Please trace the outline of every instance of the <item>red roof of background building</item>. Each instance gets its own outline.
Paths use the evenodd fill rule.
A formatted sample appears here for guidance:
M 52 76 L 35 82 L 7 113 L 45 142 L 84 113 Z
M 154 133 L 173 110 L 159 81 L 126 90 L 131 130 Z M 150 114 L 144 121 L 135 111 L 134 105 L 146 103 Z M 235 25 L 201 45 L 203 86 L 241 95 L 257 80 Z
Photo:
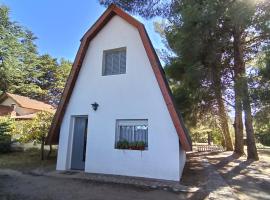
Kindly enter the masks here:
M 18 105 L 19 106 L 25 108 L 37 110 L 43 111 L 54 112 L 54 110 L 53 106 L 50 105 L 43 102 L 32 99 L 28 97 L 23 96 L 15 94 L 7 93 L 7 92 L 0 96 L 0 102 L 3 102 L 5 99 L 10 98 L 14 100 Z

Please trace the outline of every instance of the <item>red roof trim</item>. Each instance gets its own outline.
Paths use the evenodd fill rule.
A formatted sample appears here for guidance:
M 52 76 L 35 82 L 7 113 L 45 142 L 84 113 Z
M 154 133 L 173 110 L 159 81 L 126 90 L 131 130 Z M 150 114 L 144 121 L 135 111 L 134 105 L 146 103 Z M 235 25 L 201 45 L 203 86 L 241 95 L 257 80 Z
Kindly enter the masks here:
M 67 82 L 59 105 L 57 110 L 48 136 L 46 142 L 48 144 L 57 144 L 59 137 L 60 126 L 68 103 L 77 78 L 85 55 L 90 42 L 98 33 L 108 22 L 113 16 L 117 15 L 125 20 L 129 23 L 137 28 L 139 32 L 141 38 L 148 57 L 154 73 L 157 80 L 169 112 L 172 119 L 180 140 L 181 145 L 184 150 L 189 151 L 192 149 L 191 143 L 189 141 L 187 133 L 185 131 L 182 123 L 174 105 L 173 101 L 162 67 L 149 38 L 143 24 L 138 21 L 122 10 L 115 5 L 111 5 L 103 14 L 97 21 L 85 34 L 81 40 L 81 44 L 76 56 L 70 75 Z

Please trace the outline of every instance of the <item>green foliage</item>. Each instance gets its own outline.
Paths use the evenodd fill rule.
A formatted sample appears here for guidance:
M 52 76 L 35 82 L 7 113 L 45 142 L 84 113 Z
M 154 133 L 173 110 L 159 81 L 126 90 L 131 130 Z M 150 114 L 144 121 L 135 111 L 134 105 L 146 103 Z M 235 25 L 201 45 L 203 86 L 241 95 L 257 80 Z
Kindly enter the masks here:
M 100 4 L 107 6 L 108 6 L 112 3 L 113 3 L 127 11 L 136 14 L 138 14 L 146 18 L 151 18 L 156 16 L 165 15 L 167 14 L 168 6 L 170 6 L 169 3 L 169 1 L 153 0 L 107 0 L 99 0 Z
M 255 135 L 258 141 L 262 144 L 266 146 L 270 146 L 270 132 L 266 132 L 268 133 L 260 133 Z
M 60 99 L 61 94 L 68 75 L 71 68 L 71 62 L 62 59 L 57 63 L 57 59 L 53 58 L 49 55 L 39 55 L 35 43 L 36 38 L 32 32 L 9 19 L 9 9 L 5 6 L 0 6 L 0 33 L 1 37 L 0 42 L 0 93 L 7 91 L 14 93 L 19 94 L 50 103 L 54 105 L 57 105 Z
M 52 82 L 51 83 L 49 95 L 50 97 L 50 102 L 51 102 L 55 105 L 57 105 L 60 99 L 66 83 L 67 78 L 70 72 L 72 64 L 71 62 L 64 59 L 61 59 L 59 64 L 57 66 L 54 75 L 54 81 Z
M 134 150 L 144 150 L 146 146 L 146 143 L 142 141 L 139 141 L 130 143 L 129 144 L 128 148 Z
M 146 146 L 146 143 L 142 141 L 132 142 L 129 143 L 127 140 L 122 140 L 124 141 L 118 141 L 116 146 L 118 150 L 119 149 L 125 149 L 140 150 L 144 150 Z
M 205 114 L 204 118 L 198 120 L 196 126 L 192 127 L 190 130 L 191 137 L 193 142 L 198 143 L 208 143 L 208 137 L 210 137 L 210 141 L 211 141 L 215 144 L 219 145 L 223 145 L 224 143 L 224 139 L 222 133 L 222 131 L 219 125 L 218 121 L 216 117 L 210 114 Z
M 41 93 L 31 93 L 32 98 L 34 98 L 43 101 L 48 102 L 54 105 L 57 105 L 59 101 L 65 85 L 67 77 L 68 77 L 71 67 L 72 63 L 64 59 L 61 59 L 60 62 L 57 62 L 57 59 L 53 58 L 49 55 L 43 55 L 38 57 L 38 62 L 34 70 L 36 74 L 35 78 L 32 79 L 32 82 L 41 89 Z
M 268 47 L 262 52 L 260 56 L 259 55 L 256 63 L 255 61 L 256 67 L 254 67 L 253 72 L 249 77 L 249 83 L 251 87 L 251 96 L 254 103 L 256 107 L 260 108 L 261 107 L 266 107 L 270 106 L 270 55 L 270 47 Z
M 269 47 L 264 49 L 264 51 L 258 59 L 257 62 L 257 67 L 250 77 L 251 95 L 255 109 L 256 112 L 254 118 L 254 122 L 255 134 L 258 141 L 264 145 L 270 146 L 270 90 L 270 51 Z
M 201 130 L 199 127 L 197 130 L 190 131 L 190 134 L 193 142 L 196 143 L 207 143 L 208 141 L 208 132 L 205 132 L 205 130 Z M 209 130 L 209 133 L 213 132 L 211 131 L 213 130 Z
M 159 31 L 164 38 L 167 46 L 173 53 L 167 56 L 165 70 L 168 77 L 176 99 L 177 106 L 182 113 L 185 121 L 192 129 L 198 126 L 199 121 L 203 120 L 205 114 L 217 115 L 221 101 L 216 101 L 221 99 L 234 108 L 234 84 L 237 82 L 242 82 L 240 90 L 245 91 L 244 85 L 247 86 L 244 71 L 239 77 L 235 78 L 235 69 L 239 68 L 241 63 L 243 68 L 250 63 L 247 62 L 255 59 L 263 49 L 270 46 L 270 28 L 269 24 L 270 14 L 270 1 L 266 0 L 257 1 L 251 0 L 238 0 L 234 1 L 214 0 L 194 0 L 166 1 L 169 6 L 161 11 L 157 12 L 162 6 L 163 1 L 159 1 L 150 9 L 145 5 L 151 5 L 151 1 L 147 0 L 142 3 L 138 1 L 112 0 L 102 0 L 101 3 L 107 5 L 113 2 L 124 9 L 146 17 L 151 17 L 155 15 L 166 17 L 166 21 L 164 25 L 159 27 Z M 268 67 L 263 70 L 259 70 L 261 75 L 259 79 L 253 79 L 250 83 L 249 87 L 254 86 L 252 93 L 253 99 L 253 109 L 255 112 L 266 109 L 265 105 L 270 96 L 269 89 L 269 83 L 267 79 L 270 75 Z M 248 98 L 249 90 L 243 95 L 238 97 L 242 102 L 249 106 Z M 236 46 L 236 34 L 240 42 Z M 270 59 L 265 61 L 269 67 Z M 250 112 L 247 117 L 251 118 Z M 236 61 L 240 59 L 243 63 Z M 220 114 L 224 120 L 224 115 Z M 217 95 L 218 90 L 221 94 Z M 250 111 L 245 110 L 246 114 Z
M 0 135 L 11 135 L 13 132 L 15 127 L 14 120 L 10 119 L 12 118 L 6 117 L 0 117 Z
M 140 142 L 137 142 L 137 147 L 142 148 L 146 147 L 146 143 L 142 141 L 138 141 Z
M 128 149 L 129 147 L 129 142 L 126 140 L 122 140 L 124 141 L 118 141 L 117 144 L 117 148 L 120 149 Z
M 11 151 L 11 146 L 12 142 L 11 139 L 11 135 L 3 135 L 1 136 L 0 137 L 0 153 L 6 153 Z
M 212 140 L 215 144 L 225 144 L 223 137 L 226 136 L 226 149 L 232 149 L 231 137 L 227 127 L 227 108 L 224 109 L 224 102 L 223 98 L 227 98 L 226 89 L 231 87 L 232 79 L 230 75 L 231 71 L 227 69 L 230 62 L 230 51 L 224 53 L 231 38 L 230 33 L 223 31 L 222 20 L 222 13 L 224 9 L 224 2 L 216 0 L 210 1 L 182 0 L 184 1 L 173 1 L 170 16 L 170 22 L 164 28 L 165 37 L 169 47 L 175 53 L 175 57 L 170 57 L 165 68 L 166 73 L 171 83 L 173 92 L 177 105 L 183 116 L 186 124 L 191 130 L 191 136 L 194 142 L 208 142 L 208 136 L 211 136 Z
M 14 131 L 15 126 L 14 125 L 14 121 L 12 119 L 5 117 L 0 117 L 0 153 L 4 153 L 12 151 L 11 150 L 11 146 L 12 142 L 11 140 L 11 136 Z
M 1 76 L 0 85 L 0 91 L 4 91 L 11 90 L 16 91 L 21 89 L 28 85 L 30 88 L 31 86 L 33 90 L 37 89 L 32 83 L 28 81 L 28 72 L 32 71 L 34 64 L 35 66 L 36 60 L 35 62 L 37 52 L 36 47 L 33 42 L 36 39 L 30 31 L 17 24 L 16 22 L 11 22 L 9 18 L 9 9 L 4 6 L 0 6 L 0 33 L 1 37 L 0 44 L 0 78 Z
M 212 131 L 211 135 L 213 143 L 215 144 L 224 146 L 224 139 L 222 135 L 221 129 L 215 128 L 217 129 L 212 129 Z
M 270 110 L 270 106 L 266 107 L 265 107 L 256 113 L 255 118 L 255 134 L 258 141 L 264 145 L 270 146 Z
M 183 113 L 185 121 L 195 122 L 203 117 L 205 113 L 212 113 L 216 111 L 216 101 L 215 90 L 223 90 L 229 84 L 231 80 L 227 74 L 230 72 L 226 71 L 228 55 L 221 56 L 229 42 L 231 37 L 229 33 L 222 31 L 222 18 L 221 14 L 224 9 L 224 4 L 219 0 L 212 1 L 202 0 L 204 1 L 188 0 L 184 0 L 180 2 L 175 1 L 171 11 L 170 22 L 165 29 L 165 33 L 166 39 L 170 48 L 177 56 L 170 58 L 165 69 L 168 77 L 174 81 L 173 90 L 179 107 Z M 215 80 L 221 79 L 221 75 L 224 81 L 220 82 L 224 87 L 219 87 Z
M 53 116 L 53 114 L 49 112 L 41 111 L 40 113 L 39 111 L 33 120 L 27 120 L 23 121 L 19 128 L 18 126 L 19 140 L 22 142 L 30 142 L 39 143 L 39 144 L 43 142 L 49 131 L 51 124 Z

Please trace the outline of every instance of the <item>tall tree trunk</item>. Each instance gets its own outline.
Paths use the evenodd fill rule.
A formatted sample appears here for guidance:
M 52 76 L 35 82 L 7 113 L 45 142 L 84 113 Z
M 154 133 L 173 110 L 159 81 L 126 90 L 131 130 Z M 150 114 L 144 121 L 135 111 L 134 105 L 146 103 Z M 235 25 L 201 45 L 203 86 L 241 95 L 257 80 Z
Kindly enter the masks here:
M 233 43 L 234 55 L 234 82 L 235 102 L 235 120 L 234 124 L 235 134 L 235 153 L 239 154 L 240 155 L 244 154 L 244 150 L 243 131 L 242 110 L 242 95 L 243 97 L 242 90 L 242 77 L 244 69 L 243 52 L 241 42 L 241 36 L 239 28 L 238 27 L 234 29 L 233 34 L 234 39 Z
M 42 136 L 41 143 L 41 160 L 44 160 L 44 150 L 45 140 L 45 136 Z
M 244 154 L 244 148 L 243 133 L 243 129 L 242 112 L 242 103 L 240 95 L 241 91 L 239 80 L 237 81 L 235 81 L 235 88 L 234 86 L 235 94 L 235 120 L 234 124 L 235 134 L 235 148 L 234 152 L 240 155 Z
M 207 136 L 208 141 L 208 145 L 211 145 L 212 139 L 212 134 L 213 133 L 209 132 L 207 134 L 208 138 Z
M 233 145 L 231 136 L 229 130 L 227 115 L 222 97 L 221 75 L 219 64 L 215 64 L 213 68 L 213 80 L 215 95 L 215 97 L 217 101 L 218 107 L 218 111 L 219 119 L 222 131 L 223 137 L 224 137 L 225 147 L 227 151 L 233 151 Z
M 239 28 L 240 27 L 236 27 L 234 33 L 234 51 L 235 73 L 235 82 L 237 90 L 239 89 L 241 99 L 243 108 L 245 115 L 245 126 L 246 130 L 248 155 L 248 159 L 251 159 L 258 160 L 257 148 L 256 147 L 254 133 L 252 116 L 250 103 L 249 96 L 248 85 L 246 76 L 244 59 L 243 52 L 243 44 L 241 38 L 241 32 Z M 242 115 L 241 113 L 241 117 L 242 119 Z
M 233 151 L 233 145 L 231 136 L 229 130 L 227 115 L 225 110 L 224 103 L 221 97 L 222 96 L 218 96 L 217 100 L 218 104 L 219 119 L 221 124 L 222 131 L 225 139 L 225 144 L 227 152 L 228 151 Z
M 254 132 L 253 126 L 253 122 L 251 110 L 249 95 L 248 89 L 248 85 L 246 77 L 244 77 L 243 80 L 243 108 L 245 115 L 245 123 L 247 142 L 247 149 L 248 159 L 259 160 L 259 159 L 256 146 Z
M 49 160 L 52 152 L 52 145 L 50 143 L 49 147 L 49 151 L 47 155 L 47 160 Z

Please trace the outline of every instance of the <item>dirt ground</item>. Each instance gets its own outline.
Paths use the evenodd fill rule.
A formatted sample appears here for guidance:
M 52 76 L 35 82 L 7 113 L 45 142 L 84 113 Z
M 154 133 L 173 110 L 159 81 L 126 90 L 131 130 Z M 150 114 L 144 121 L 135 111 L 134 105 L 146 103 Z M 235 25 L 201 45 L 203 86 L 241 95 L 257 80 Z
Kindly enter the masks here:
M 108 184 L 89 182 L 82 180 L 68 180 L 50 177 L 39 176 L 23 175 L 16 175 L 9 172 L 10 175 L 4 175 L 0 176 L 1 181 L 0 190 L 0 199 L 7 200 L 72 200 L 76 199 L 81 200 L 99 200 L 113 199 L 117 200 L 138 199 L 147 199 L 151 200 L 158 199 L 182 199 L 181 195 L 176 194 L 169 192 L 157 190 L 146 190 L 134 187 L 129 187 L 121 185 L 113 184 Z
M 89 180 L 52 177 L 46 175 L 46 173 L 38 174 L 37 171 L 49 172 L 55 169 L 55 160 L 52 160 L 40 162 L 37 152 L 33 152 L 23 153 L 13 153 L 4 155 L 0 155 L 0 200 L 66 200 L 77 199 L 83 200 L 114 199 L 118 200 L 135 199 L 151 200 L 168 199 L 238 199 L 270 199 L 270 160 L 269 151 L 260 151 L 261 160 L 256 162 L 246 161 L 245 157 L 240 158 L 232 156 L 232 152 L 208 153 L 202 153 L 194 152 L 188 154 L 188 159 L 181 182 L 182 185 L 199 187 L 198 191 L 193 193 L 181 192 L 175 192 L 163 190 L 149 189 L 119 184 L 113 184 L 89 181 Z
M 218 154 L 212 154 L 206 155 L 207 160 L 211 163 L 226 182 L 233 190 L 239 199 L 254 199 L 270 200 L 270 150 L 259 150 L 260 161 L 247 161 L 245 156 L 241 157 L 234 156 L 231 152 L 225 152 Z

